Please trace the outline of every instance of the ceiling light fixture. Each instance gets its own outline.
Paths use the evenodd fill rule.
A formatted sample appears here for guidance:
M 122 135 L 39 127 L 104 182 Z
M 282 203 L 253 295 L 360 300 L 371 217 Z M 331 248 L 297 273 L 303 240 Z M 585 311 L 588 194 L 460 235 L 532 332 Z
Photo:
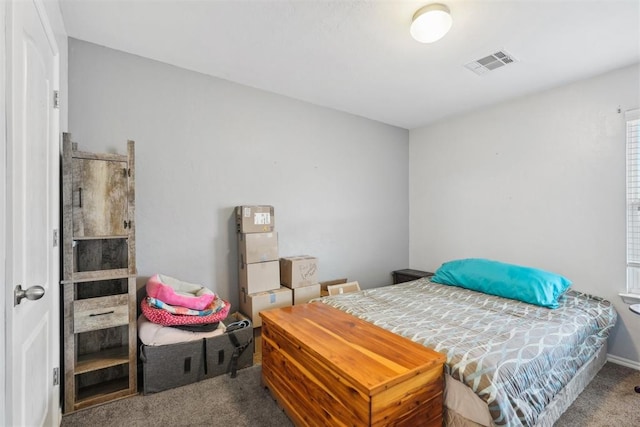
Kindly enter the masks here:
M 413 16 L 410 32 L 414 39 L 422 43 L 431 43 L 436 41 L 443 37 L 449 30 L 452 24 L 452 20 L 449 8 L 442 4 L 430 4 L 419 9 Z

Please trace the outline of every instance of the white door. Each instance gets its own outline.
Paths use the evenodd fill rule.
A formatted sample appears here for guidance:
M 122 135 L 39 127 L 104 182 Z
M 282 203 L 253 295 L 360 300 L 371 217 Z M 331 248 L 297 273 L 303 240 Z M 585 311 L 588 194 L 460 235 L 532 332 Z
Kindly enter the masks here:
M 13 426 L 58 426 L 60 410 L 60 386 L 53 386 L 53 369 L 59 364 L 59 246 L 53 237 L 59 226 L 59 115 L 53 104 L 54 90 L 58 89 L 59 56 L 57 46 L 41 0 L 6 1 L 6 67 L 8 82 L 6 89 L 7 106 L 6 113 L 6 205 L 5 274 L 6 352 L 5 424 Z M 38 300 L 23 299 L 20 304 L 14 305 L 14 290 L 19 284 L 24 290 L 40 286 L 45 294 Z

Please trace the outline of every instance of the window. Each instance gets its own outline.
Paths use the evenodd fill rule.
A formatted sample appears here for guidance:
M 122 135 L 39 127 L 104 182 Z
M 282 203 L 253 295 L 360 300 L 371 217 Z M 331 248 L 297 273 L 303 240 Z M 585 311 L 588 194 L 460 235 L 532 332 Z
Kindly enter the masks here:
M 626 134 L 627 182 L 627 293 L 640 294 L 640 110 L 633 110 L 626 113 Z

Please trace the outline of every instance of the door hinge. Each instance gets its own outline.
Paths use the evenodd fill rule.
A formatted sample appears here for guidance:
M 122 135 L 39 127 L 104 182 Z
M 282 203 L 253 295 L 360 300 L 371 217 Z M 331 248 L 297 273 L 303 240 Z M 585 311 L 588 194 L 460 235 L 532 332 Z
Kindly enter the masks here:
M 61 108 L 60 107 L 60 95 L 58 90 L 54 90 L 53 93 L 53 107 L 57 109 Z
M 57 367 L 56 366 L 53 370 L 53 385 L 55 386 L 60 384 L 59 372 L 59 368 Z
M 53 247 L 57 247 L 59 243 L 59 233 L 58 229 L 54 229 L 53 232 Z

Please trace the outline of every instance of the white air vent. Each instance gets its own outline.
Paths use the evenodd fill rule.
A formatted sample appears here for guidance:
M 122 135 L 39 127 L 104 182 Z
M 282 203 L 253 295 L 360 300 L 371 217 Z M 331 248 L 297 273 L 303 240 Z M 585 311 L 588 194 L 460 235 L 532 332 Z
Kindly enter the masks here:
M 501 50 L 465 65 L 465 67 L 479 75 L 482 75 L 488 72 L 512 63 L 517 62 L 517 61 L 512 55 L 505 51 Z

